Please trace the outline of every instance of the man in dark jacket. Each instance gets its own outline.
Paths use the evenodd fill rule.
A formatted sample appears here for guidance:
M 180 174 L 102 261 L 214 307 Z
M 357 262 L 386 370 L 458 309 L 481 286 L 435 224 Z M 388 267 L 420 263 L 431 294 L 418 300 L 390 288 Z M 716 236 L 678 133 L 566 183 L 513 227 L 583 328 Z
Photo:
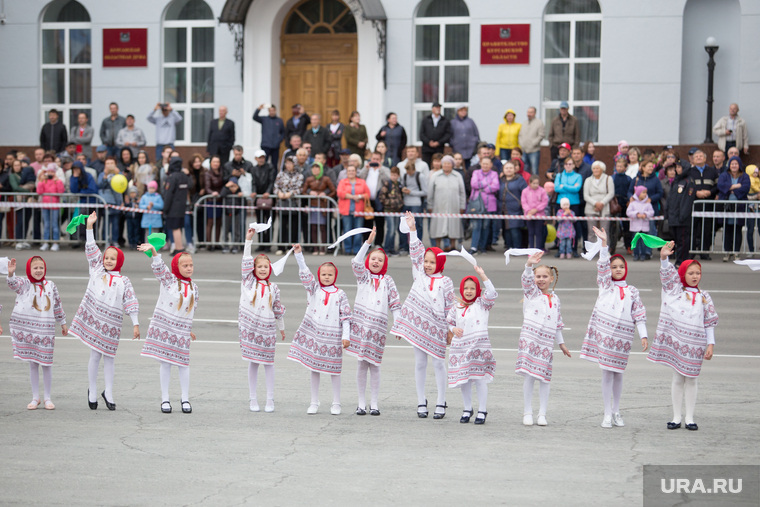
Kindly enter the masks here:
M 222 168 L 222 172 L 224 181 L 228 181 L 231 176 L 239 176 L 244 173 L 253 173 L 253 165 L 243 157 L 243 147 L 239 145 L 236 145 L 232 147 L 233 153 L 233 159 L 224 164 Z
M 683 261 L 689 259 L 689 250 L 691 242 L 691 222 L 692 208 L 696 195 L 696 187 L 688 172 L 679 165 L 676 165 L 676 176 L 667 199 L 667 213 L 666 218 L 674 238 L 676 251 L 676 266 L 680 266 Z
M 272 198 L 273 190 L 278 171 L 274 166 L 267 162 L 267 158 L 266 154 L 263 150 L 259 150 L 253 154 L 257 164 L 251 169 L 252 179 L 252 201 L 257 208 L 256 213 L 258 223 L 265 223 L 271 215 L 274 220 L 274 215 L 270 208 L 264 205 L 264 201 L 257 202 L 257 199 L 268 199 Z M 261 236 L 261 241 L 262 245 L 257 248 L 257 252 L 270 252 L 270 247 L 266 244 L 271 242 L 271 232 L 274 227 L 263 232 Z
M 321 117 L 318 113 L 311 115 L 311 126 L 305 133 L 303 137 L 303 144 L 310 143 L 312 147 L 311 154 L 313 156 L 318 153 L 322 153 L 327 154 L 331 144 L 331 137 L 330 132 L 328 129 L 321 126 Z
M 59 153 L 63 151 L 68 141 L 68 136 L 66 126 L 59 121 L 59 112 L 55 109 L 51 109 L 48 114 L 49 121 L 42 128 L 40 134 L 40 145 L 44 150 Z
M 119 110 L 118 104 L 114 102 L 109 104 L 109 109 L 110 115 L 103 119 L 99 132 L 100 139 L 102 144 L 107 146 L 108 150 L 108 156 L 117 156 L 119 152 L 119 147 L 116 143 L 116 139 L 120 130 L 126 127 L 126 119 L 118 114 Z
M 688 176 L 694 181 L 696 200 L 714 200 L 718 193 L 717 183 L 719 176 L 718 171 L 713 167 L 706 165 L 706 154 L 701 150 L 696 150 L 692 157 L 692 166 L 688 172 Z M 714 218 L 695 218 L 692 239 L 692 249 L 709 252 L 712 246 L 714 231 Z M 711 203 L 697 203 L 694 208 L 695 211 L 715 211 L 715 205 Z M 712 260 L 708 252 L 700 255 L 702 260 Z
M 227 119 L 228 110 L 226 106 L 219 106 L 219 118 L 210 121 L 207 139 L 207 150 L 209 158 L 217 154 L 220 158 L 223 165 L 229 161 L 229 154 L 235 142 L 235 123 L 231 120 Z
M 262 125 L 262 134 L 261 147 L 266 154 L 268 160 L 274 167 L 279 159 L 279 152 L 280 144 L 283 140 L 285 135 L 285 127 L 282 119 L 277 116 L 277 111 L 276 106 L 270 104 L 268 108 L 268 116 L 261 116 L 260 113 L 265 106 L 263 103 L 254 113 L 253 120 Z
M 302 139 L 310 122 L 310 116 L 304 112 L 304 107 L 300 104 L 296 104 L 292 106 L 292 117 L 286 122 L 285 131 L 285 144 L 290 150 L 294 147 L 290 144 L 290 140 L 293 135 L 299 135 Z
M 422 143 L 422 160 L 430 166 L 432 157 L 436 153 L 443 153 L 445 144 L 450 140 L 452 134 L 449 120 L 441 115 L 441 103 L 435 102 L 432 106 L 432 114 L 424 118 L 421 124 L 419 136 Z
M 188 193 L 191 181 L 190 176 L 182 171 L 182 158 L 173 156 L 170 160 L 163 194 L 165 225 L 166 229 L 172 231 L 175 250 L 171 252 L 171 256 L 183 251 L 182 233 L 185 225 L 185 214 L 188 197 Z

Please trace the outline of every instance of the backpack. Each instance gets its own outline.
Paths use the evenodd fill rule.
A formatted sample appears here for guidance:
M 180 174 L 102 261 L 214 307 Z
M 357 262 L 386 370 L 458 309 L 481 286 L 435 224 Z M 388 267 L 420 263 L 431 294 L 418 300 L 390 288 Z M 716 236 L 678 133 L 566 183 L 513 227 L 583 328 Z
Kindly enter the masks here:
M 385 184 L 382 194 L 383 200 L 382 204 L 385 210 L 391 212 L 398 212 L 402 210 L 404 205 L 403 200 L 403 194 L 400 190 L 400 186 L 395 184 L 391 181 Z

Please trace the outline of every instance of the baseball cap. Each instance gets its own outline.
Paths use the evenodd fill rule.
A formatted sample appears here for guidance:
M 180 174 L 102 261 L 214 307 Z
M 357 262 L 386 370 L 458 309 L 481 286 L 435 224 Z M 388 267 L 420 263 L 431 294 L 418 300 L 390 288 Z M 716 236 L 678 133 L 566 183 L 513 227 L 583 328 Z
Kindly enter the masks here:
M 258 158 L 264 156 L 266 156 L 266 152 L 263 150 L 260 149 L 255 152 L 254 153 L 254 158 Z
M 339 153 L 341 155 L 351 155 L 351 150 L 344 148 L 345 149 L 341 149 Z
M 698 149 L 697 147 L 693 147 L 689 149 L 688 154 L 691 155 L 692 155 L 698 151 Z
M 109 149 L 108 148 L 106 145 L 102 144 L 96 148 L 96 152 L 101 153 L 101 152 L 105 152 Z
M 562 101 L 559 106 L 561 110 L 561 108 L 569 108 L 569 105 L 567 101 Z
M 495 145 L 493 143 L 489 143 L 485 146 L 489 149 L 494 149 L 495 151 Z
M 233 183 L 238 184 L 238 178 L 233 176 L 227 181 Z
M 563 143 L 558 147 L 560 148 L 564 148 L 568 150 L 568 151 L 572 151 L 572 150 L 571 146 L 567 143 Z
M 431 107 L 441 107 L 441 104 L 437 101 L 433 102 L 433 103 Z

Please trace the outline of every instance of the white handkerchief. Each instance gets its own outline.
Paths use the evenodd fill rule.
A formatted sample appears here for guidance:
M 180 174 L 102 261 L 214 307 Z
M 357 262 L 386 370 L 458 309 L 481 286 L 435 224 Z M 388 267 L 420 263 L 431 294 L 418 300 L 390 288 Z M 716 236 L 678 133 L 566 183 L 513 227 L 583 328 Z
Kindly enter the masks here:
M 748 259 L 746 260 L 735 260 L 734 262 L 735 264 L 744 265 L 748 266 L 751 270 L 756 271 L 760 270 L 760 260 L 756 259 Z M 7 273 L 7 267 L 5 271 Z
M 471 254 L 465 250 L 464 246 L 462 246 L 460 251 L 453 250 L 446 253 L 442 252 L 437 254 L 439 256 L 460 256 L 462 257 L 474 266 L 477 266 L 477 262 L 475 258 Z
M 580 255 L 585 259 L 591 261 L 602 249 L 602 242 L 600 238 L 597 238 L 595 242 L 586 241 L 584 242 L 586 253 Z
M 7 257 L 0 257 L 0 274 L 8 274 L 8 268 L 9 258 Z
M 272 221 L 272 217 L 271 214 L 268 220 L 265 225 L 264 224 L 253 222 L 249 224 L 249 229 L 253 229 L 257 232 L 255 233 L 260 233 L 265 231 L 271 228 Z
M 410 230 L 405 218 L 406 217 L 401 217 L 401 219 L 399 223 L 399 231 L 403 234 L 411 233 L 410 232 Z
M 515 256 L 529 256 L 542 251 L 542 250 L 534 248 L 511 248 L 504 252 L 505 258 L 505 264 L 509 266 L 510 259 L 510 255 Z
M 271 264 L 272 272 L 275 276 L 279 276 L 283 271 L 287 260 L 293 251 L 293 248 L 291 247 L 286 254 L 286 255 L 277 261 Z
M 362 234 L 366 232 L 370 232 L 373 230 L 368 228 L 360 227 L 347 232 L 340 236 L 334 243 L 327 247 L 328 249 L 332 249 L 339 245 L 342 241 L 348 238 L 358 234 Z

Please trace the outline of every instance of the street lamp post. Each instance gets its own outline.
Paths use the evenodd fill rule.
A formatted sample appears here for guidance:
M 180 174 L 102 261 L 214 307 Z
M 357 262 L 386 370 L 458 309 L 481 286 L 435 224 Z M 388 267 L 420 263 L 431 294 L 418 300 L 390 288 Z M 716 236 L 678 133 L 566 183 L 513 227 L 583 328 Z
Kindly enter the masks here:
M 714 54 L 718 51 L 719 47 L 715 38 L 711 36 L 707 38 L 705 45 L 705 50 L 708 54 L 709 58 L 707 65 L 708 69 L 707 111 L 706 120 L 706 136 L 703 142 L 705 144 L 713 144 L 712 133 L 713 93 L 714 73 L 715 65 Z

